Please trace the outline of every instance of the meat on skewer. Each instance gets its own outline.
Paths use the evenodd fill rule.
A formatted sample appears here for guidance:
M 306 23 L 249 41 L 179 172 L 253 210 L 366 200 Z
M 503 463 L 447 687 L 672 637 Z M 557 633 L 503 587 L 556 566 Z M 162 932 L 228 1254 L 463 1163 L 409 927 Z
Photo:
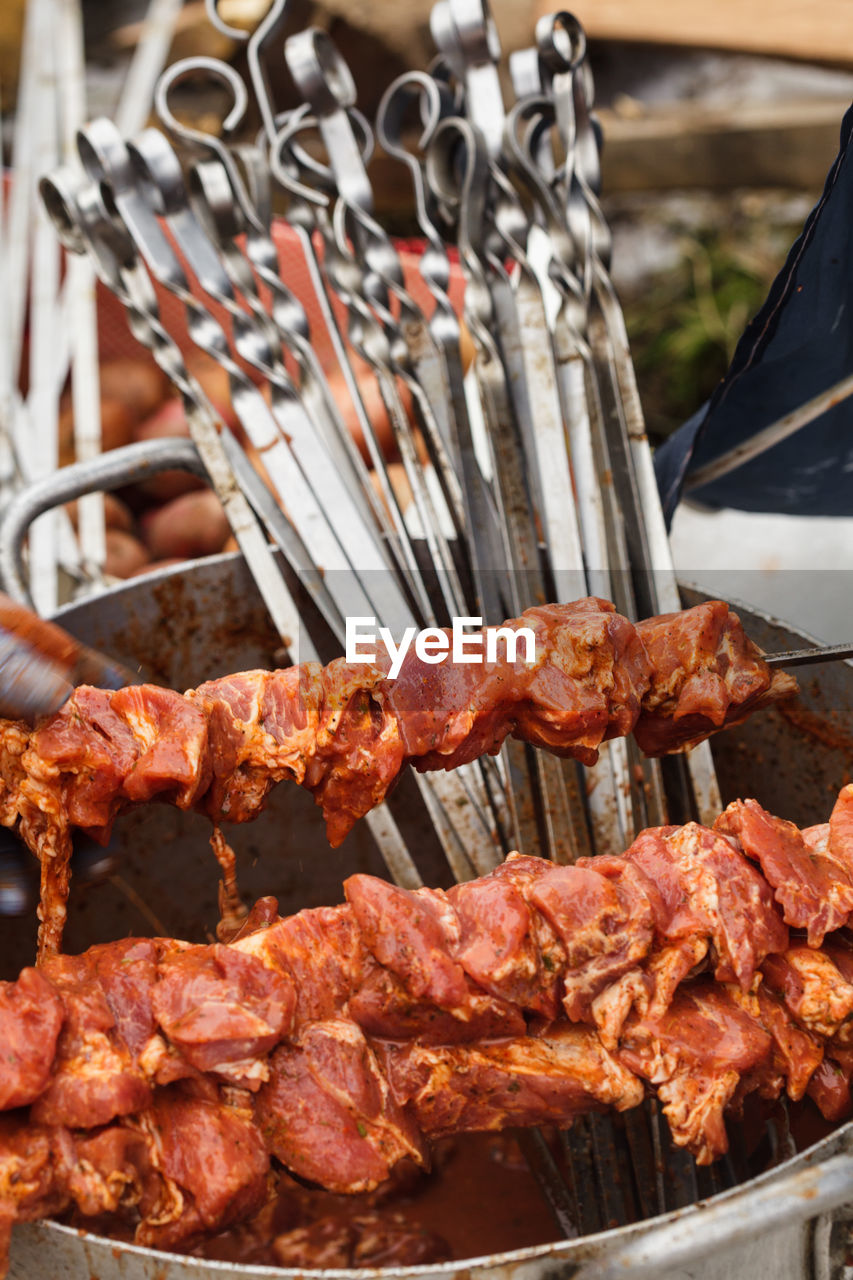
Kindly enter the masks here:
M 75 1205 L 81 1214 L 131 1217 L 140 1244 L 179 1246 L 254 1213 L 265 1201 L 272 1158 L 292 1173 L 338 1192 L 375 1188 L 402 1162 L 427 1163 L 430 1138 L 466 1130 L 537 1124 L 567 1125 L 581 1112 L 635 1107 L 649 1091 L 660 1099 L 675 1140 L 706 1164 L 727 1150 L 724 1120 L 753 1091 L 768 1099 L 810 1095 L 831 1120 L 849 1112 L 853 1057 L 853 956 L 837 909 L 841 886 L 853 880 L 853 784 L 842 789 L 826 827 L 799 834 L 831 851 L 837 916 L 828 942 L 816 887 L 826 884 L 826 864 L 777 854 L 781 838 L 794 845 L 796 830 L 749 801 L 732 804 L 712 831 L 696 824 L 644 831 L 623 857 L 586 859 L 571 868 L 516 854 L 488 876 L 450 889 L 408 891 L 363 874 L 349 877 L 345 904 L 279 917 L 274 899 L 262 899 L 232 943 L 197 946 L 170 939 L 127 939 L 95 946 L 79 957 L 55 956 L 0 987 L 0 1170 L 0 1223 L 47 1215 Z M 747 812 L 749 839 L 732 834 Z
M 530 609 L 501 629 L 507 633 L 526 626 L 536 634 L 535 661 L 527 663 L 523 644 L 511 662 L 504 634 L 493 663 L 426 665 L 410 650 L 396 679 L 389 678 L 390 659 L 374 664 L 309 664 L 283 671 L 252 671 L 212 681 L 184 695 L 146 685 L 110 691 L 79 687 L 61 711 L 31 730 L 19 722 L 0 722 L 0 824 L 14 826 L 42 862 L 41 954 L 59 950 L 65 915 L 72 828 L 81 828 L 105 842 L 118 812 L 154 798 L 206 811 L 214 820 L 245 821 L 257 816 L 271 787 L 287 777 L 310 790 L 323 809 L 331 844 L 339 844 L 357 820 L 384 799 L 407 761 L 420 770 L 449 769 L 498 750 L 508 734 L 560 755 L 593 764 L 603 740 L 633 732 L 642 749 L 653 756 L 681 750 L 796 690 L 796 682 L 784 672 L 771 672 L 727 605 L 718 601 L 633 625 L 602 600 L 588 599 Z

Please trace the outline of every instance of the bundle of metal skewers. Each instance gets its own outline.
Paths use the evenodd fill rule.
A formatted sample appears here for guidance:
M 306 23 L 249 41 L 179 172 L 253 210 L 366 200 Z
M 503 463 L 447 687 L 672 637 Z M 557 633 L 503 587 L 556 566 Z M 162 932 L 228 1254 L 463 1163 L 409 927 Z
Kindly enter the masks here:
M 74 448 L 79 461 L 98 456 L 101 446 L 100 400 L 98 386 L 98 332 L 93 270 L 89 261 L 75 254 L 62 271 L 58 241 L 38 197 L 38 178 L 60 160 L 74 161 L 77 130 L 87 118 L 87 84 L 83 34 L 82 0 L 27 0 L 23 35 L 20 78 L 10 144 L 11 178 L 0 202 L 0 286 L 4 302 L 0 319 L 0 508 L 25 486 L 51 475 L 59 463 L 58 412 L 62 390 L 68 380 L 74 408 Z M 34 525 L 29 542 L 30 579 L 39 611 L 52 613 L 60 599 L 59 579 L 91 589 L 104 585 L 105 534 L 103 496 L 96 492 L 81 499 L 76 535 L 65 509 L 50 511 Z M 113 112 L 118 126 L 125 134 L 139 130 L 147 120 L 155 83 L 165 64 L 183 0 L 151 0 L 134 54 L 126 70 Z
M 440 52 L 430 73 L 409 72 L 387 87 L 374 129 L 410 186 L 425 247 L 419 269 L 433 301 L 423 311 L 406 287 L 398 249 L 375 215 L 369 171 L 375 131 L 357 110 L 354 81 L 327 34 L 315 28 L 287 35 L 284 0 L 277 0 L 247 43 L 250 87 L 228 63 L 197 56 L 172 65 L 158 83 L 154 102 L 162 126 L 127 137 L 108 119 L 95 120 L 77 133 L 78 161 L 41 179 L 41 197 L 66 249 L 87 260 L 126 308 L 130 325 L 184 398 L 190 433 L 290 659 L 305 660 L 344 646 L 347 618 L 370 617 L 394 635 L 463 618 L 495 622 L 545 600 L 600 594 L 634 618 L 680 607 L 620 305 L 608 274 L 610 238 L 598 201 L 600 140 L 583 30 L 567 12 L 539 22 L 535 47 L 510 59 L 515 101 L 503 100 L 497 31 L 481 0 L 440 0 L 430 22 Z M 593 772 L 510 743 L 498 760 L 417 781 L 456 878 L 484 872 L 510 847 L 567 861 L 585 852 L 622 850 L 642 825 L 715 814 L 720 802 L 708 747 L 664 763 L 641 761 L 622 740 L 611 743 Z M 350 436 L 315 352 L 306 310 L 288 287 L 271 231 L 274 200 L 296 232 L 370 456 L 370 471 Z M 155 282 L 184 305 L 190 340 L 227 370 L 234 413 L 263 462 L 270 488 L 260 481 L 193 376 L 159 313 Z M 231 99 L 218 137 L 180 123 L 173 110 L 175 89 L 200 79 L 218 81 Z M 412 499 L 405 510 L 367 412 L 351 352 L 365 362 L 387 412 Z M 372 827 L 392 874 L 405 885 L 419 883 L 418 867 L 389 811 L 375 814 Z M 282 53 L 304 103 L 280 115 L 270 97 L 268 67 Z M 464 313 L 457 315 L 447 293 L 454 251 L 465 275 Z M 254 144 L 232 144 L 246 118 L 251 93 L 263 126 Z M 474 342 L 474 363 L 466 376 L 459 348 L 463 323 Z M 338 329 L 332 297 L 344 305 L 347 332 Z M 224 26 L 211 0 L 210 21 Z

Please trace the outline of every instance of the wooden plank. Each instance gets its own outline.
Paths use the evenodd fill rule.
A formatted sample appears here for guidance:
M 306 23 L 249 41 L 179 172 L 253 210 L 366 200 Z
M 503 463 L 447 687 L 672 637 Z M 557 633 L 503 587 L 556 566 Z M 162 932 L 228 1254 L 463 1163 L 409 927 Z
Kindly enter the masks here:
M 578 0 L 571 8 L 593 38 L 685 45 L 768 54 L 847 65 L 853 63 L 853 7 L 848 0 L 740 0 L 713 0 L 712 4 L 690 0 L 594 0 Z M 549 0 L 539 0 L 541 14 L 553 8 Z
M 745 105 L 737 108 L 709 108 L 685 101 L 649 110 L 631 101 L 629 109 L 599 111 L 605 140 L 602 162 L 604 193 L 701 189 L 727 191 L 737 188 L 777 188 L 819 192 L 838 149 L 841 119 L 850 102 L 845 98 Z M 410 182 L 398 163 L 379 150 L 370 168 L 377 206 L 383 216 L 409 226 L 412 200 Z M 418 139 L 413 133 L 410 140 L 413 147 Z
M 0 4 L 0 100 L 3 110 L 10 110 L 14 105 L 19 73 L 26 0 L 3 0 Z
M 841 118 L 850 104 L 846 98 L 743 105 L 735 108 L 712 108 L 680 102 L 666 108 L 600 112 L 605 141 L 602 163 L 604 192 L 659 190 L 694 187 L 723 190 L 739 187 L 776 187 L 819 191 L 838 149 Z

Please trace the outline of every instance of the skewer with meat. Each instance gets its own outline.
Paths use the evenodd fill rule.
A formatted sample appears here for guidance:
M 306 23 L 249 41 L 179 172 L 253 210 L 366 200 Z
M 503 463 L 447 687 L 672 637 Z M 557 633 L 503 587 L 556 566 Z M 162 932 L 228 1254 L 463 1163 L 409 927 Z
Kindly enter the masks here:
M 390 663 L 307 665 L 283 671 L 252 671 L 212 681 L 184 695 L 145 685 L 112 692 L 79 687 L 60 712 L 31 730 L 18 722 L 0 722 L 0 824 L 14 826 L 42 862 L 41 953 L 59 950 L 65 913 L 71 830 L 81 828 L 104 842 L 119 811 L 154 798 L 205 811 L 215 820 L 246 821 L 257 815 L 271 786 L 287 777 L 311 791 L 322 807 L 331 844 L 338 845 L 359 818 L 384 799 L 407 762 L 419 770 L 448 769 L 498 750 L 508 734 L 562 756 L 593 764 L 603 741 L 633 732 L 642 749 L 653 756 L 684 749 L 794 691 L 797 684 L 783 672 L 771 672 L 727 605 L 715 601 L 633 626 L 604 601 L 589 599 L 532 609 L 502 627 L 506 634 L 528 626 L 536 634 L 535 661 L 525 662 L 525 647 L 510 661 L 505 633 L 492 663 L 427 665 L 410 650 L 396 679 L 388 677 Z
M 512 856 L 490 875 L 449 890 L 408 890 L 359 874 L 345 882 L 345 903 L 279 918 L 274 900 L 262 899 L 232 943 L 197 946 L 169 939 L 129 939 L 95 946 L 79 957 L 55 956 L 0 987 L 0 1110 L 0 1219 L 6 1223 L 76 1207 L 81 1214 L 130 1219 L 142 1244 L 181 1246 L 259 1210 L 275 1165 L 336 1192 L 376 1188 L 401 1163 L 427 1164 L 430 1140 L 445 1134 L 535 1124 L 567 1125 L 584 1111 L 634 1108 L 649 1091 L 660 1099 L 675 1140 L 706 1164 L 726 1150 L 725 1114 L 738 1110 L 747 1094 L 798 1099 L 808 1092 L 831 1120 L 849 1110 L 853 1047 L 853 955 L 838 924 L 820 946 L 789 930 L 820 928 L 822 904 L 812 891 L 826 867 L 789 858 L 783 879 L 774 836 L 793 831 L 750 801 L 730 806 L 714 831 L 693 824 L 644 832 L 624 855 L 561 867 L 536 858 Z M 853 786 L 846 786 L 822 835 L 840 876 L 853 870 Z M 730 833 L 746 806 L 752 818 L 748 842 Z

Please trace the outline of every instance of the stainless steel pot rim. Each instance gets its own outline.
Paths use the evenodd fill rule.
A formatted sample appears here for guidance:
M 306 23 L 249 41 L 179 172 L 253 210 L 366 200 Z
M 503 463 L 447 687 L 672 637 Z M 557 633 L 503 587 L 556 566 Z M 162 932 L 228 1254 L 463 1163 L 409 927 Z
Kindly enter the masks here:
M 70 1248 L 84 1243 L 98 1251 L 107 1250 L 114 1258 L 123 1253 L 159 1263 L 166 1277 L 170 1265 L 199 1266 L 199 1275 L 234 1277 L 235 1273 L 249 1280 L 277 1277 L 323 1276 L 323 1280 L 368 1280 L 372 1277 L 446 1277 L 463 1272 L 470 1278 L 481 1268 L 489 1271 L 490 1280 L 494 1280 L 494 1267 L 512 1268 L 546 1258 L 552 1261 L 584 1263 L 596 1255 L 600 1260 L 628 1244 L 718 1207 L 749 1209 L 751 1199 L 769 1187 L 782 1202 L 790 1183 L 790 1191 L 802 1203 L 803 1217 L 811 1217 L 839 1203 L 837 1194 L 832 1202 L 821 1206 L 819 1193 L 797 1187 L 797 1179 L 806 1169 L 820 1169 L 832 1157 L 853 1150 L 853 1119 L 823 1139 L 748 1182 L 704 1200 L 638 1222 L 565 1241 L 557 1241 L 491 1255 L 483 1255 L 437 1264 L 387 1268 L 328 1268 L 306 1273 L 306 1268 L 289 1268 L 201 1259 L 126 1243 L 51 1221 L 38 1224 L 41 1229 L 67 1237 Z M 851 1175 L 848 1197 L 853 1201 L 853 1179 Z

